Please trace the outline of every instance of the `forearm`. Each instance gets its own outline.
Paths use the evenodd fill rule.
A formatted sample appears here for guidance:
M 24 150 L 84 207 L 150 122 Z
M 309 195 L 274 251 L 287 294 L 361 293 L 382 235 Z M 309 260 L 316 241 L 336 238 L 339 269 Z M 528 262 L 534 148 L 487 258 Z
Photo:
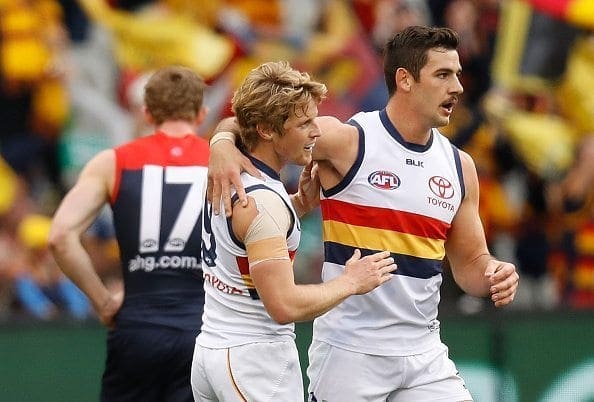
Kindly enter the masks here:
M 220 121 L 217 125 L 213 131 L 213 135 L 210 141 L 211 145 L 224 138 L 228 139 L 234 143 L 239 137 L 239 126 L 236 121 L 235 117 L 229 117 Z
M 330 281 L 319 284 L 295 285 L 294 289 L 286 293 L 279 299 L 272 301 L 270 308 L 267 308 L 273 319 L 280 323 L 287 323 L 305 321 L 310 321 L 332 309 L 354 293 L 351 286 L 345 281 L 343 275 Z
M 96 272 L 89 255 L 76 235 L 66 235 L 60 241 L 51 243 L 50 245 L 53 256 L 62 271 L 89 299 L 97 313 L 101 313 L 102 308 L 107 304 L 111 296 L 109 291 L 105 286 Z
M 482 254 L 466 265 L 458 267 L 453 265 L 452 268 L 451 266 L 455 281 L 464 292 L 475 297 L 485 297 L 489 295 L 490 284 L 488 279 L 485 275 L 487 265 L 490 261 L 495 259 L 491 254 Z

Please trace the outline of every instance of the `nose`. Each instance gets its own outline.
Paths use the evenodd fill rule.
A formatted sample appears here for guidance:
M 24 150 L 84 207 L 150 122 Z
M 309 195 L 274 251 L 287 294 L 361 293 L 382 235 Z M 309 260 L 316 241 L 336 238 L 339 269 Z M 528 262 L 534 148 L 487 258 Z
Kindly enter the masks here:
M 463 93 L 464 89 L 461 82 L 459 77 L 458 76 L 454 76 L 454 84 L 452 89 L 451 90 L 452 93 L 459 95 Z
M 319 126 L 315 120 L 314 119 L 312 126 L 312 130 L 310 134 L 313 138 L 320 137 L 321 135 L 321 130 Z

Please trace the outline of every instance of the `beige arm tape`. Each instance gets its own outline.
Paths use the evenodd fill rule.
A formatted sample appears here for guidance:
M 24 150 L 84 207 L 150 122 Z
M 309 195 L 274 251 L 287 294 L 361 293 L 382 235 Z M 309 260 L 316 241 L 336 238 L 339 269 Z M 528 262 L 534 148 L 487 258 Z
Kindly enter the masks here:
M 235 142 L 236 138 L 234 134 L 230 132 L 220 132 L 216 134 L 210 139 L 209 146 L 210 147 L 211 147 L 216 143 L 222 140 L 227 140 L 235 144 Z
M 289 259 L 286 237 L 288 231 L 291 223 L 291 213 L 279 195 L 269 190 L 255 190 L 249 194 L 256 202 L 258 213 L 248 228 L 244 241 L 246 248 L 250 267 L 260 262 L 278 259 Z

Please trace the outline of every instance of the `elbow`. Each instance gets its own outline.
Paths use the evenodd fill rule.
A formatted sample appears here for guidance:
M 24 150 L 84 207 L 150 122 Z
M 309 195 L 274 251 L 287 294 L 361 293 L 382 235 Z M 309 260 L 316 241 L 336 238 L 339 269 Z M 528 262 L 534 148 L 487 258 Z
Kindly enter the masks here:
M 277 305 L 272 308 L 267 309 L 270 316 L 273 320 L 279 324 L 284 325 L 292 323 L 299 320 L 293 310 L 285 306 Z
M 281 325 L 285 325 L 290 324 L 295 322 L 295 321 L 287 317 L 285 317 L 281 318 L 275 319 L 276 322 Z
M 52 225 L 48 238 L 48 246 L 53 255 L 60 254 L 61 250 L 66 249 L 66 245 L 68 237 L 68 231 L 64 230 L 58 226 Z

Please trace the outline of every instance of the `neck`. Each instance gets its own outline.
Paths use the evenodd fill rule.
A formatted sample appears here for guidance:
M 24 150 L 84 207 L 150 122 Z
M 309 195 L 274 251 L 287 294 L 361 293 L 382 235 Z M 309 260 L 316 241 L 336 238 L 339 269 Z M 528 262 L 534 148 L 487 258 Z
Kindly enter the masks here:
M 388 103 L 386 107 L 386 111 L 389 119 L 405 141 L 413 144 L 426 145 L 429 140 L 431 133 L 431 127 L 425 125 L 416 110 L 412 110 L 406 101 L 398 100 L 394 95 Z
M 281 169 L 286 165 L 279 159 L 273 147 L 272 142 L 260 142 L 249 152 L 252 156 L 261 161 L 280 174 Z
M 188 121 L 180 120 L 176 120 L 174 121 L 166 121 L 156 127 L 156 130 L 162 132 L 168 136 L 177 137 L 181 137 L 190 134 L 195 134 L 196 127 Z

